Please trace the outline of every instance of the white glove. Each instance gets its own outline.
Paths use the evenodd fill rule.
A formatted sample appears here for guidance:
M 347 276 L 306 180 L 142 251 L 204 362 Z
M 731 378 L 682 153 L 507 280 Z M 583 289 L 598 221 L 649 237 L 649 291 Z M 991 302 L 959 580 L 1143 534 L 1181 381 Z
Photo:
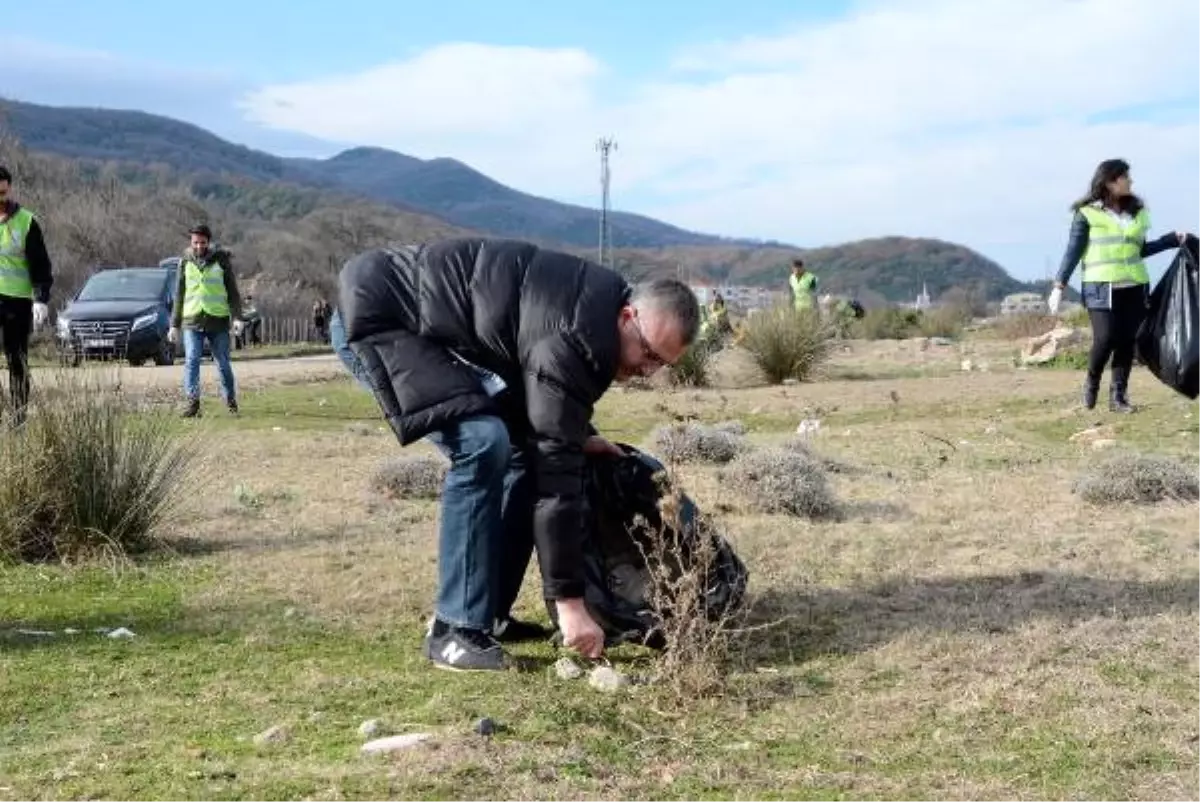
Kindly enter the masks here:
M 1047 302 L 1048 311 L 1052 314 L 1057 314 L 1061 305 L 1062 293 L 1062 289 L 1058 287 L 1054 287 L 1050 293 Z
M 244 329 L 244 322 L 240 320 L 235 320 L 232 324 L 232 329 L 234 336 L 240 336 Z
M 173 344 L 177 344 L 179 340 L 179 328 L 172 326 L 169 330 L 167 336 L 168 341 Z
M 40 327 L 48 321 L 49 315 L 48 305 L 44 303 L 35 302 L 32 307 L 34 327 Z

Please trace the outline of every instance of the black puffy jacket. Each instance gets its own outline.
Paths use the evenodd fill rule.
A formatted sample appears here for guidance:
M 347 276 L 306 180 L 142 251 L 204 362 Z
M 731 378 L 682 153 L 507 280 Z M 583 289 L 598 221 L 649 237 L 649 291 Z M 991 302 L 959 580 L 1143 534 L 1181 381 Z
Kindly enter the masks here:
M 583 596 L 582 570 L 584 442 L 591 431 L 592 408 L 614 379 L 619 357 L 618 314 L 629 298 L 630 288 L 619 274 L 577 257 L 512 240 L 456 239 L 431 245 L 368 251 L 350 260 L 340 273 L 340 305 L 348 343 L 365 368 L 382 411 L 404 446 L 462 416 L 493 413 L 505 419 L 513 445 L 526 451 L 535 482 L 534 532 L 546 599 Z M 485 392 L 477 373 L 453 357 L 451 350 L 470 362 L 498 374 L 509 388 L 493 399 Z

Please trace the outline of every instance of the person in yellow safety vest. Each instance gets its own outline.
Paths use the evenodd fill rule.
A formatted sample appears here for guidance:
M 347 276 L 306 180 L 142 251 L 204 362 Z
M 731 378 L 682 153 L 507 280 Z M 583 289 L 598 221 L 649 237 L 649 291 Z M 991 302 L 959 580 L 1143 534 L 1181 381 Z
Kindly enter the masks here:
M 715 293 L 714 298 L 710 305 L 707 324 L 712 333 L 718 336 L 722 336 L 731 332 L 732 330 L 728 315 L 728 309 L 723 298 L 719 293 Z
M 816 309 L 816 296 L 818 285 L 817 277 L 808 271 L 802 259 L 798 257 L 792 260 L 792 269 L 789 282 L 794 309 L 800 311 Z
M 32 212 L 15 201 L 12 195 L 12 173 L 0 164 L 0 338 L 6 358 L 9 377 L 9 390 L 15 426 L 23 423 L 29 399 L 30 385 L 28 366 L 28 348 L 32 331 L 46 323 L 49 316 L 48 302 L 52 283 L 52 265 L 39 223 Z
M 1152 241 L 1147 241 L 1150 219 L 1143 201 L 1131 191 L 1130 164 L 1118 158 L 1100 162 L 1094 173 L 1088 193 L 1072 205 L 1074 214 L 1066 250 L 1047 303 L 1050 313 L 1057 314 L 1064 290 L 1077 264 L 1081 264 L 1082 299 L 1089 316 L 1093 337 L 1083 394 L 1083 403 L 1089 409 L 1095 408 L 1103 369 L 1111 357 L 1109 406 L 1111 411 L 1122 413 L 1134 412 L 1127 393 L 1136 345 L 1136 336 L 1147 306 L 1149 278 L 1144 259 L 1177 246 L 1185 241 L 1185 232 L 1168 233 Z
M 200 412 L 200 363 L 206 339 L 218 369 L 224 400 L 229 411 L 236 414 L 238 410 L 235 382 L 230 359 L 230 331 L 237 337 L 242 332 L 241 302 L 229 252 L 223 248 L 211 246 L 212 233 L 207 225 L 196 225 L 189 230 L 190 246 L 183 252 L 180 263 L 173 309 L 172 326 L 168 335 L 172 343 L 178 343 L 183 328 L 184 364 L 183 390 L 185 397 L 182 417 L 196 417 Z

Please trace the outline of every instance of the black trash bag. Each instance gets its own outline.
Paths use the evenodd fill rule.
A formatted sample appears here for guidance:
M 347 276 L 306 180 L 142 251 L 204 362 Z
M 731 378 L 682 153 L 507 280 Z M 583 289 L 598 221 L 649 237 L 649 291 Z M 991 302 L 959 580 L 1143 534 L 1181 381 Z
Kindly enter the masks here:
M 649 597 L 650 579 L 645 554 L 652 554 L 650 535 L 665 525 L 657 504 L 665 492 L 657 477 L 666 469 L 657 459 L 631 446 L 619 443 L 626 457 L 597 456 L 588 458 L 586 476 L 588 532 L 584 547 L 585 579 L 585 603 L 593 618 L 604 629 L 607 646 L 631 642 L 657 649 L 666 647 L 662 632 L 663 613 L 654 609 Z M 667 535 L 667 542 L 679 542 L 682 548 L 671 571 L 678 572 L 681 566 L 692 566 L 695 546 L 707 537 L 712 547 L 704 609 L 710 620 L 716 620 L 740 607 L 746 591 L 748 571 L 725 538 L 703 525 L 697 505 L 685 494 L 681 494 L 678 518 L 683 531 Z M 546 601 L 551 619 L 557 627 L 557 611 L 553 602 Z
M 1200 261 L 1200 241 L 1190 234 L 1168 269 L 1150 293 L 1147 315 L 1139 329 L 1137 337 L 1137 354 L 1142 363 L 1162 382 L 1190 399 L 1196 399 L 1200 393 L 1200 332 L 1198 328 L 1198 309 L 1197 266 Z

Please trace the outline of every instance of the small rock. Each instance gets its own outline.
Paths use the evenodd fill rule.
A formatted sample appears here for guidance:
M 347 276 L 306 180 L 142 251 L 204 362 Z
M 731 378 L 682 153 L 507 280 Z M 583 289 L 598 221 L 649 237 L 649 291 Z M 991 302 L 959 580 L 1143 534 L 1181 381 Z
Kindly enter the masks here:
M 590 672 L 588 680 L 590 686 L 598 690 L 614 692 L 628 683 L 627 678 L 608 666 L 598 666 Z
M 373 740 L 366 743 L 360 748 L 363 753 L 382 753 L 402 750 L 415 746 L 432 738 L 432 733 L 411 733 L 409 734 L 391 736 Z
M 491 718 L 487 717 L 483 717 L 477 721 L 474 729 L 477 734 L 485 737 L 494 735 L 497 730 L 497 726 Z
M 135 633 L 124 627 L 119 627 L 112 630 L 107 633 L 107 637 L 117 639 L 126 639 L 135 637 Z
M 359 725 L 358 730 L 359 735 L 365 738 L 372 738 L 378 735 L 382 729 L 382 725 L 379 719 L 370 719 L 364 721 Z
M 254 736 L 253 740 L 255 744 L 261 745 L 266 744 L 280 743 L 289 739 L 289 733 L 287 728 L 281 725 L 275 725 Z
M 972 371 L 973 367 L 973 363 L 971 359 L 963 359 L 960 364 L 961 370 L 964 372 L 968 372 Z
M 554 665 L 554 669 L 558 678 L 565 680 L 573 680 L 582 676 L 583 671 L 570 657 L 562 657 Z

